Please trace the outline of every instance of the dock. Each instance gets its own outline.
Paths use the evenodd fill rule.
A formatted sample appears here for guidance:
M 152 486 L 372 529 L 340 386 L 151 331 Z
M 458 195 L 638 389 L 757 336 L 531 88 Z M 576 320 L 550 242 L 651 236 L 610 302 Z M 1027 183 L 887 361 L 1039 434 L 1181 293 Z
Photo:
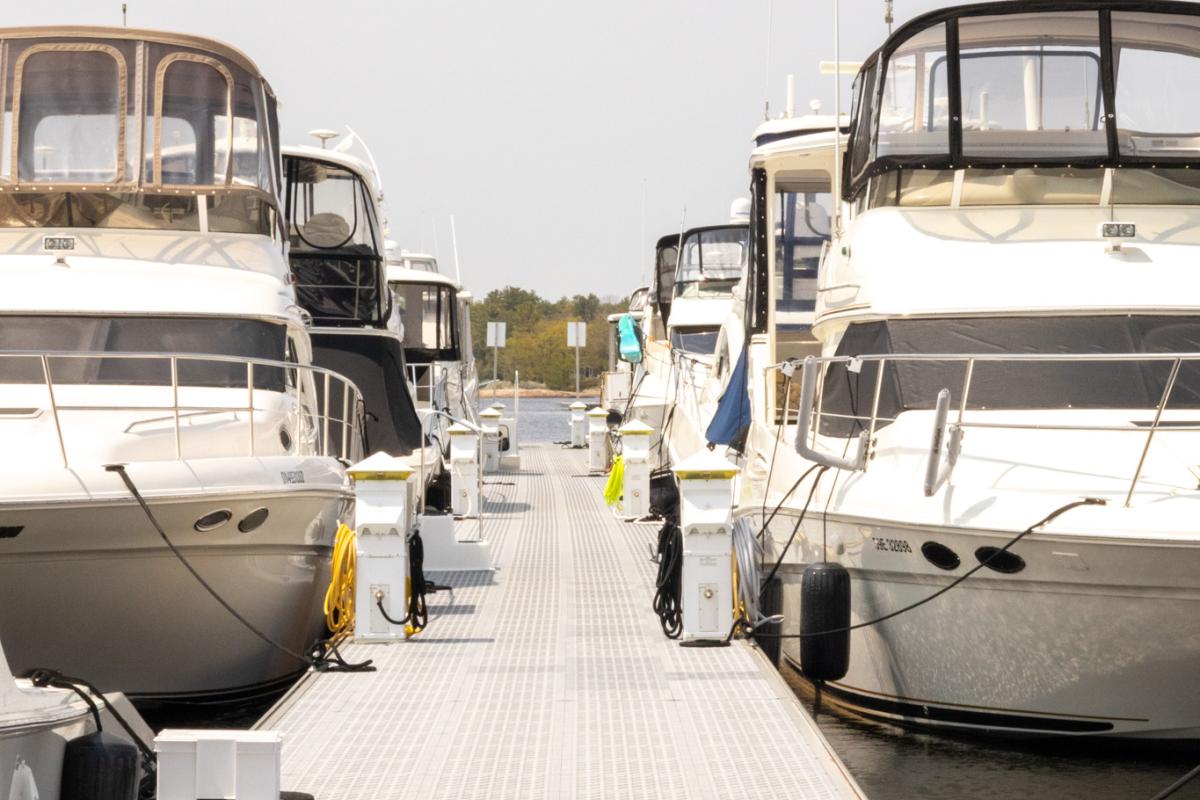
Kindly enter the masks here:
M 257 725 L 283 733 L 283 788 L 327 800 L 423 798 L 859 798 L 864 796 L 791 690 L 759 650 L 742 640 L 726 648 L 683 648 L 665 637 L 651 608 L 657 566 L 649 560 L 658 526 L 617 520 L 602 501 L 603 476 L 588 476 L 585 452 L 548 444 L 523 447 L 521 471 L 486 475 L 483 535 L 493 543 L 497 571 L 491 573 L 439 573 L 428 576 L 455 589 L 429 596 L 429 627 L 409 642 L 349 645 L 342 650 L 350 662 L 371 658 L 379 671 L 367 673 L 310 673 Z

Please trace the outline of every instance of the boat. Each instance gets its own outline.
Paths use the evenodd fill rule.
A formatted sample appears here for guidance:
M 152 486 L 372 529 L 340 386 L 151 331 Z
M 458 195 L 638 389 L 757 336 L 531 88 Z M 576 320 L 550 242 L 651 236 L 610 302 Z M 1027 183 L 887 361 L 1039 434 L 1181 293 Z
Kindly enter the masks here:
M 12 77 L 5 103 L 14 123 L 4 131 L 0 228 L 0 432 L 9 455 L 0 466 L 0 637 L 16 674 L 45 667 L 83 678 L 104 691 L 123 691 L 145 711 L 175 703 L 213 703 L 277 691 L 307 667 L 307 649 L 324 634 L 322 607 L 335 531 L 353 501 L 343 465 L 362 456 L 361 396 L 349 380 L 312 364 L 312 344 L 287 268 L 275 95 L 251 59 L 230 46 L 202 37 L 127 28 L 51 27 L 0 30 Z M 319 401 L 328 395 L 348 398 L 341 416 L 321 414 Z
M 89 707 L 73 690 L 33 685 L 29 679 L 14 679 L 0 645 L 0 786 L 8 787 L 6 797 L 15 800 L 58 800 L 62 783 L 65 749 L 67 742 L 96 730 Z
M 321 131 L 323 147 L 293 146 L 283 148 L 285 216 L 289 234 L 289 258 L 299 305 L 313 320 L 308 332 L 313 343 L 314 363 L 346 375 L 362 393 L 365 404 L 365 450 L 407 458 L 415 464 L 424 456 L 431 467 L 424 474 L 429 480 L 436 471 L 438 451 L 426 445 L 412 392 L 399 323 L 400 316 L 388 286 L 380 181 L 372 164 L 337 147 L 324 147 L 331 132 Z M 342 414 L 342 397 L 320 398 L 322 411 L 327 402 L 333 415 Z M 355 138 L 346 137 L 342 143 L 354 144 Z
M 470 315 L 472 296 L 457 279 L 440 273 L 435 256 L 395 249 L 388 257 L 387 278 L 402 331 L 405 356 L 411 381 L 416 388 L 417 411 L 423 418 L 434 411 L 441 412 L 438 425 L 431 424 L 439 439 L 448 446 L 444 428 L 449 421 L 444 415 L 478 426 L 480 405 L 478 375 L 473 350 Z
M 1200 7 L 1185 2 L 1054 1 L 960 5 L 919 16 L 896 30 L 864 64 L 856 80 L 850 134 L 778 139 L 756 147 L 750 161 L 755 224 L 746 328 L 752 413 L 736 515 L 765 536 L 764 568 L 782 583 L 782 657 L 805 668 L 800 643 L 802 574 L 814 564 L 839 564 L 849 572 L 851 591 L 848 672 L 817 679 L 824 701 L 870 717 L 933 730 L 1025 737 L 1050 735 L 1185 739 L 1200 738 L 1200 639 L 1191 633 L 1200 607 L 1200 538 L 1192 513 L 1200 499 L 1195 462 L 1200 344 L 1200 277 L 1193 267 L 1198 250 L 1200 135 L 1179 109 L 1189 107 L 1191 86 L 1163 78 L 1200 66 Z M 787 324 L 796 307 L 781 288 L 780 211 L 802 206 L 830 219 L 809 252 L 821 255 L 811 327 Z

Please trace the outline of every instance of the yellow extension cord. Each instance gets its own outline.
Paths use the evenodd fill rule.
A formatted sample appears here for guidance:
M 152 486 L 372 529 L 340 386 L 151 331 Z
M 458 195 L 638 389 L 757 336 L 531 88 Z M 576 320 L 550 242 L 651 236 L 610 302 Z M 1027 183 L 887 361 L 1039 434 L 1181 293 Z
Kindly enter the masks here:
M 331 635 L 335 637 L 353 629 L 355 618 L 355 580 L 356 558 L 356 538 L 354 530 L 341 523 L 336 534 L 333 551 L 331 577 L 324 604 L 325 620 Z

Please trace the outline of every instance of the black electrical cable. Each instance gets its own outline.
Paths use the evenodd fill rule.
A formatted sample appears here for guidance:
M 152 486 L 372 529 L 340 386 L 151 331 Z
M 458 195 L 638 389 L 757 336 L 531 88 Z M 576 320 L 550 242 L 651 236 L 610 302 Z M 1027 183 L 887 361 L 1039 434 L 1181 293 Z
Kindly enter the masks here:
M 1200 773 L 1200 765 L 1197 766 L 1161 792 L 1155 795 L 1151 800 L 1164 800 L 1172 795 L 1178 790 L 1197 777 Z
M 820 466 L 816 476 L 813 481 L 809 494 L 787 542 L 781 552 L 770 572 L 762 582 L 762 586 L 766 587 L 774 577 L 780 568 L 805 518 L 822 477 L 829 468 L 828 466 Z M 813 467 L 809 469 L 806 475 L 813 471 Z
M 682 531 L 677 523 L 668 517 L 660 530 L 657 550 L 659 567 L 653 604 L 653 608 L 660 621 L 663 632 L 670 639 L 676 639 L 681 635 L 683 626 L 681 600 L 682 581 L 683 547 Z
M 428 623 L 428 612 L 426 594 L 442 590 L 450 590 L 449 586 L 442 586 L 426 581 L 423 571 L 423 541 L 417 531 L 409 541 L 409 589 L 406 615 L 398 620 L 391 617 L 383 606 L 384 595 L 379 591 L 375 597 L 377 608 L 386 621 L 393 625 L 410 625 L 415 633 L 424 630 Z
M 992 553 L 977 565 L 949 584 L 926 597 L 911 604 L 874 619 L 859 623 L 829 630 L 806 633 L 786 634 L 775 634 L 757 633 L 756 636 L 770 638 L 809 638 L 842 633 L 872 626 L 894 618 L 926 604 L 956 587 L 983 568 L 1035 530 L 1047 524 L 1068 511 L 1078 507 L 1090 505 L 1105 505 L 1107 501 L 1097 498 L 1086 498 L 1063 505 L 1012 538 L 1001 548 Z
M 105 466 L 106 471 L 117 473 L 137 502 L 147 518 L 169 549 L 186 569 L 207 592 L 240 623 L 257 637 L 275 649 L 309 666 L 322 671 L 374 671 L 371 660 L 355 664 L 350 664 L 339 658 L 337 666 L 333 667 L 323 663 L 309 655 L 300 653 L 277 642 L 251 623 L 235 609 L 205 580 L 170 539 L 156 518 L 122 463 Z

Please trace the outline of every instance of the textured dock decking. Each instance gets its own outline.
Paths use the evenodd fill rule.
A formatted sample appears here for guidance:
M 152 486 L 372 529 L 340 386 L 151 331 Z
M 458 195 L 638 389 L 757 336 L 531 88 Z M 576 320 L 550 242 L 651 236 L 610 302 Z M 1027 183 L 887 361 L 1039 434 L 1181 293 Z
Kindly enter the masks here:
M 432 577 L 456 587 L 452 604 L 446 593 L 430 597 L 430 626 L 411 642 L 350 646 L 344 654 L 351 660 L 374 658 L 378 673 L 309 675 L 260 725 L 284 732 L 283 788 L 311 793 L 319 800 L 384 800 L 396 798 L 842 798 L 862 796 L 793 695 L 770 665 L 746 643 L 715 649 L 682 648 L 665 638 L 650 607 L 657 567 L 648 560 L 657 527 L 616 521 L 601 500 L 602 478 L 586 476 L 586 453 L 546 445 L 525 447 L 521 472 L 486 476 L 484 536 L 493 542 L 497 573 L 440 573 Z

